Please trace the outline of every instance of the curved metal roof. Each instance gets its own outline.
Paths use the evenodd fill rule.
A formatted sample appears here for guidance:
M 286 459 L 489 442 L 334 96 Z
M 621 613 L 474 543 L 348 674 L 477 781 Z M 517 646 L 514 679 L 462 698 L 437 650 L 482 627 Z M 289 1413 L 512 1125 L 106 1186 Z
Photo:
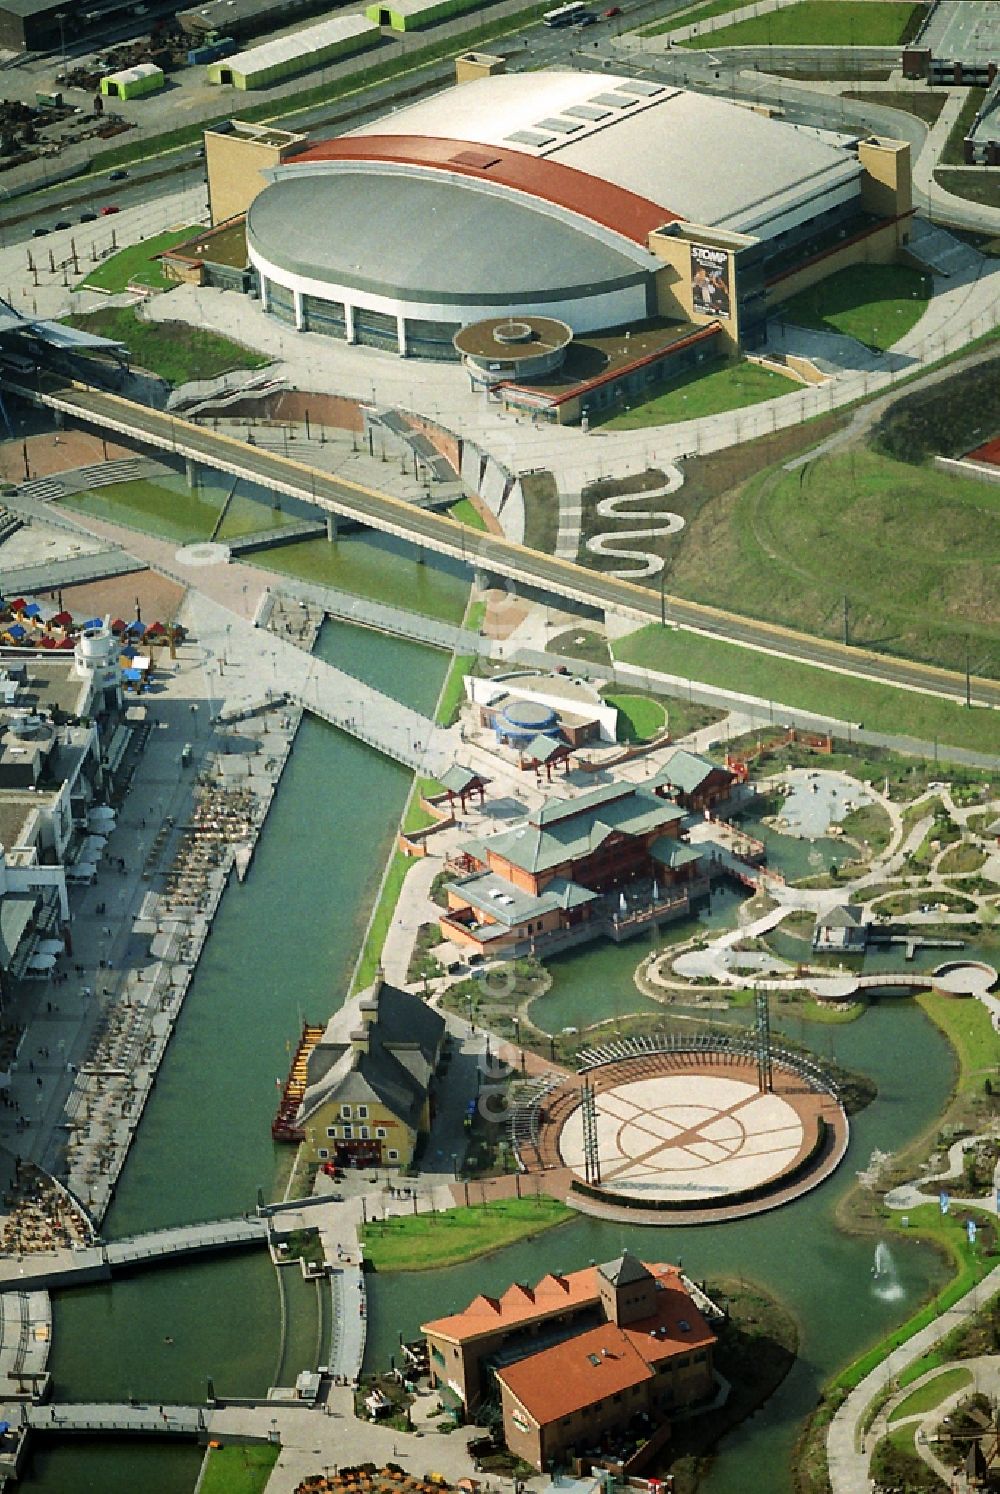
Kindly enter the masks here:
M 295 155 L 280 169 L 283 177 L 326 162 L 375 161 L 436 170 L 518 191 L 563 209 L 645 246 L 651 232 L 676 219 L 677 215 L 658 203 L 617 184 L 551 159 L 536 157 L 519 150 L 491 144 L 486 150 L 463 138 L 374 132 L 361 136 L 344 136 L 325 141 Z
M 630 255 L 532 204 L 529 198 L 499 193 L 476 181 L 361 164 L 335 168 L 329 177 L 309 171 L 284 175 L 256 197 L 247 214 L 247 246 L 261 258 L 290 273 L 401 300 L 460 305 L 474 301 L 485 306 L 580 299 L 646 282 L 649 273 Z

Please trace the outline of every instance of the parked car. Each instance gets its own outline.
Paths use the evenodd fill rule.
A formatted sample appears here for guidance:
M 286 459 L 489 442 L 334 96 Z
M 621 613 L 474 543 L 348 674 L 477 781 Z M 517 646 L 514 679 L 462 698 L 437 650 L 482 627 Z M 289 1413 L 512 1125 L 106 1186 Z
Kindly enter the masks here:
M 101 207 L 100 212 L 100 216 L 106 216 L 116 214 L 120 211 L 118 205 L 106 205 Z
M 32 238 L 38 238 L 47 235 L 49 231 L 48 227 L 39 226 L 32 229 Z
M 84 223 L 96 221 L 98 214 L 92 210 L 86 210 L 81 213 L 79 219 L 80 223 Z
M 605 19 L 611 19 L 619 16 L 622 14 L 621 7 L 617 5 L 613 5 L 605 10 L 603 13 Z
M 54 226 L 54 230 L 57 231 L 66 230 L 72 228 L 72 223 L 68 220 L 58 220 Z
M 117 182 L 127 180 L 129 175 L 128 171 L 121 169 L 110 172 L 108 180 L 112 182 Z
M 596 23 L 599 19 L 596 13 L 590 12 L 585 12 L 578 17 L 576 25 L 580 28 L 584 28 Z

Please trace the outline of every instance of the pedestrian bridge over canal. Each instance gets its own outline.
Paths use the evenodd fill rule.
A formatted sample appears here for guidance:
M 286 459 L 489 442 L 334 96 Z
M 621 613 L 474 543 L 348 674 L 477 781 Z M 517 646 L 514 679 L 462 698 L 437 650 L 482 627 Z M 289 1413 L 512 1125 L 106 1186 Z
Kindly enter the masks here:
M 184 1257 L 265 1246 L 269 1237 L 268 1217 L 245 1215 L 200 1223 L 151 1231 L 120 1240 L 77 1249 L 64 1249 L 0 1258 L 0 1292 L 21 1292 L 109 1279 L 117 1273 L 149 1267 Z

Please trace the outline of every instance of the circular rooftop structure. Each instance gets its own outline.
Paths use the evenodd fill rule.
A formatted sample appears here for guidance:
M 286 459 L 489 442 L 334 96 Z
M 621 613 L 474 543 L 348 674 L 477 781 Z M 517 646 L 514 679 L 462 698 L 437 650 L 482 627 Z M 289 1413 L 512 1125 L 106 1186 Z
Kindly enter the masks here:
M 501 734 L 508 739 L 529 739 L 541 733 L 550 732 L 558 726 L 558 715 L 554 708 L 543 703 L 529 700 L 514 700 L 505 706 L 501 712 L 498 724 Z
M 454 337 L 454 346 L 466 365 L 480 381 L 493 382 L 542 377 L 556 371 L 562 366 L 573 337 L 572 329 L 564 322 L 554 318 L 527 316 L 489 318 L 463 327 Z

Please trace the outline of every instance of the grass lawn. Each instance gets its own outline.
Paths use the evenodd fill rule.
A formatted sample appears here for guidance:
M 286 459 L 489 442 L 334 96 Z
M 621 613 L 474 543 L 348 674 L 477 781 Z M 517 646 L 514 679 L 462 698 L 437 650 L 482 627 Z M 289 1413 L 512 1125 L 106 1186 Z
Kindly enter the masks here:
M 904 114 L 914 114 L 926 124 L 934 124 L 948 101 L 948 94 L 924 93 L 892 93 L 886 88 L 885 93 L 872 93 L 861 88 L 849 88 L 841 95 L 842 99 L 857 99 L 862 103 L 876 103 L 886 109 L 903 109 Z
M 64 318 L 70 325 L 125 344 L 129 350 L 133 366 L 144 369 L 174 384 L 215 377 L 235 369 L 255 369 L 265 367 L 272 361 L 269 357 L 251 352 L 225 337 L 180 323 L 147 323 L 139 320 L 130 307 L 109 307 L 85 314 L 74 314 Z
M 475 663 L 475 655 L 467 654 L 454 656 L 439 697 L 435 718 L 441 725 L 450 726 L 457 719 L 460 707 L 465 699 L 464 681 Z
M 951 193 L 983 205 L 1000 207 L 1000 176 L 995 172 L 966 171 L 949 169 L 935 171 L 934 179 L 942 188 Z
M 992 1027 L 989 1012 L 983 1003 L 973 1000 L 957 1000 L 931 993 L 924 993 L 915 998 L 926 1014 L 942 1029 L 955 1050 L 959 1064 L 959 1093 L 981 1094 L 984 1079 L 992 1076 L 995 1080 L 1000 1064 L 997 1037 Z
M 359 960 L 352 988 L 353 992 L 363 990 L 373 982 L 381 959 L 383 947 L 406 876 L 414 862 L 400 851 L 395 850 L 389 863 L 379 898 L 367 935 L 365 945 Z
M 964 163 L 964 141 L 968 134 L 974 119 L 985 99 L 986 90 L 979 88 L 970 88 L 960 111 L 951 129 L 947 140 L 939 157 L 939 164 L 943 166 L 956 166 Z
M 449 508 L 449 516 L 468 527 L 481 531 L 487 531 L 486 522 L 479 511 L 468 498 L 462 498 Z
M 153 257 L 190 238 L 198 232 L 197 224 L 165 231 L 133 245 L 126 247 L 111 255 L 90 271 L 77 288 L 85 288 L 117 293 L 125 291 L 131 283 L 164 290 L 170 288 L 177 283 L 165 277 L 160 262 Z
M 415 779 L 403 816 L 402 825 L 404 832 L 411 832 L 426 828 L 437 823 L 437 819 L 423 808 L 419 801 L 421 797 L 432 797 L 442 791 L 442 786 L 436 779 L 421 777 Z
M 667 712 L 659 702 L 651 697 L 629 694 L 606 694 L 605 699 L 618 710 L 617 734 L 619 742 L 645 742 L 662 732 L 667 722 Z
M 796 46 L 801 45 L 894 46 L 915 30 L 915 24 L 925 13 L 925 6 L 906 3 L 880 3 L 876 0 L 802 0 L 797 4 L 780 11 L 748 18 L 732 25 L 692 39 L 684 45 L 700 48 L 752 45 Z
M 671 384 L 669 388 L 632 408 L 622 410 L 600 424 L 603 429 L 633 429 L 680 422 L 752 405 L 793 392 L 798 386 L 784 377 L 747 362 L 725 364 L 708 372 L 692 371 Z
M 557 487 L 552 472 L 541 471 L 525 475 L 521 480 L 525 511 L 525 530 L 524 543 L 528 547 L 550 555 L 554 551 L 559 527 L 559 504 Z
M 231 481 L 219 473 L 215 484 L 199 483 L 197 490 L 189 490 L 182 478 L 158 482 L 142 479 L 88 490 L 72 496 L 59 505 L 156 535 L 187 542 L 206 538 L 211 534 L 231 485 Z M 219 535 L 221 541 L 295 522 L 292 514 L 241 495 L 238 489 L 228 508 Z
M 869 729 L 908 735 L 931 741 L 996 753 L 998 746 L 997 714 L 987 709 L 968 710 L 950 702 L 739 647 L 717 639 L 651 624 L 619 641 L 615 655 L 623 661 L 753 695 L 789 706 L 864 724 Z
M 262 1494 L 281 1450 L 275 1445 L 260 1445 L 208 1447 L 203 1477 L 199 1486 L 199 1494 Z
M 641 28 L 640 34 L 644 36 L 654 36 L 690 26 L 740 8 L 741 0 L 709 0 L 708 4 L 698 5 L 688 10 L 671 14 L 668 19 Z
M 973 1377 L 971 1371 L 960 1366 L 944 1371 L 910 1394 L 893 1410 L 888 1418 L 890 1422 L 933 1410 L 949 1396 L 972 1382 Z
M 466 1261 L 528 1238 L 578 1215 L 557 1201 L 544 1197 L 502 1200 L 487 1206 L 460 1207 L 447 1212 L 395 1218 L 366 1226 L 361 1233 L 365 1256 L 377 1271 L 433 1269 Z
M 946 852 L 938 864 L 938 871 L 945 875 L 949 875 L 975 873 L 981 869 L 987 858 L 986 853 L 976 845 L 965 842 L 956 845 Z
M 846 90 L 841 96 L 845 98 L 897 109 L 910 113 L 929 125 L 936 122 L 947 100 L 947 95 L 943 93 L 928 93 L 856 90 Z
M 691 504 L 685 530 L 672 538 L 666 578 L 667 592 L 839 641 L 842 634 L 843 596 L 849 597 L 851 640 L 858 646 L 964 671 L 968 645 L 973 674 L 1000 678 L 1000 489 L 965 478 L 944 476 L 929 463 L 916 465 L 860 446 L 830 453 L 789 472 L 777 465 L 713 500 Z M 684 501 L 686 484 L 670 501 L 673 508 Z
M 872 264 L 852 266 L 801 292 L 779 306 L 780 316 L 787 322 L 810 328 L 841 333 L 879 350 L 891 347 L 910 331 L 923 315 L 929 295 L 930 277 L 908 266 Z

